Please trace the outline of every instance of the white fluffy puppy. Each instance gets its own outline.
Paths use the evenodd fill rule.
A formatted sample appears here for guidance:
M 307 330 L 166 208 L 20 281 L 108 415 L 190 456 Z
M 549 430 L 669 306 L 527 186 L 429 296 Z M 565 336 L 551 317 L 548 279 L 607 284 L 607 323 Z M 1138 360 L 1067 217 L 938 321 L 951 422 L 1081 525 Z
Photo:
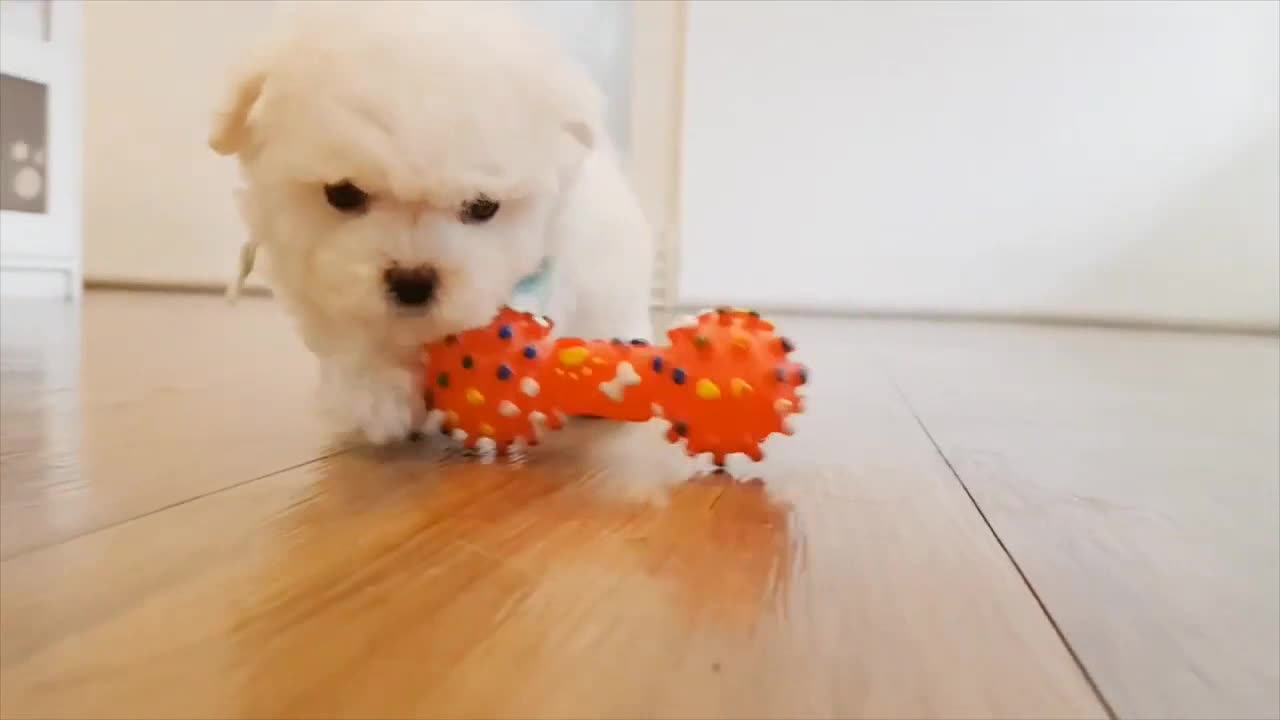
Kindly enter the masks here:
M 275 291 L 293 314 L 307 346 L 321 359 L 326 397 L 336 398 L 345 418 L 375 443 L 407 438 L 424 416 L 418 370 L 422 343 L 487 322 L 521 280 L 550 261 L 550 287 L 544 310 L 562 333 L 595 337 L 650 337 L 651 234 L 603 129 L 603 99 L 586 74 L 504 2 L 324 2 L 312 0 L 288 6 L 266 42 L 234 76 L 230 92 L 216 117 L 209 144 L 218 153 L 238 156 L 245 183 L 239 199 L 252 244 L 264 251 Z

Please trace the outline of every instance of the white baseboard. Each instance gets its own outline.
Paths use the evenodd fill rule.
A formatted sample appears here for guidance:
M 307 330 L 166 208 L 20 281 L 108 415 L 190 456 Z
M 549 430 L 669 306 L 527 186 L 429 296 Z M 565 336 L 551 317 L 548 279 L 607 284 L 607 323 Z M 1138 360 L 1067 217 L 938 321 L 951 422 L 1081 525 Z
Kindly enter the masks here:
M 74 296 L 72 284 L 73 273 L 65 269 L 51 268 L 2 268 L 0 272 L 0 296 L 6 297 L 70 299 Z

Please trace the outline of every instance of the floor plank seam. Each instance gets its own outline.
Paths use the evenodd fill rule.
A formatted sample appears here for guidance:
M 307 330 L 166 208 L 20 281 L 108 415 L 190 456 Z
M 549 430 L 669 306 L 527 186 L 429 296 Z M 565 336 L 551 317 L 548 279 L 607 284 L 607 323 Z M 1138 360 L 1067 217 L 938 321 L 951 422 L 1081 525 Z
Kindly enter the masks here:
M 26 548 L 9 555 L 0 557 L 0 565 L 21 557 L 46 550 L 143 519 L 159 513 L 245 486 L 251 483 L 266 479 L 336 457 L 349 452 L 353 448 L 344 448 L 237 482 L 192 496 L 139 514 L 124 518 L 51 542 Z
M 893 388 L 955 480 L 960 486 L 992 536 L 1013 567 L 1061 642 L 1110 720 L 1119 720 L 1119 716 L 1103 693 L 1095 680 L 1027 575 L 999 534 L 954 465 L 944 452 L 934 436 L 910 402 L 906 394 L 890 373 L 885 372 L 885 376 Z

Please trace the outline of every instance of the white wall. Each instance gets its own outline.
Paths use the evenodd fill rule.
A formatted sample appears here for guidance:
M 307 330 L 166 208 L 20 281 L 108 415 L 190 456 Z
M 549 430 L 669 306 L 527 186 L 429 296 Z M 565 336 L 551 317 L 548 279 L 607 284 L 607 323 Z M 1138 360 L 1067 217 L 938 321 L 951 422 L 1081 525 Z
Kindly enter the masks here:
M 691 303 L 741 302 L 772 306 L 985 312 L 1280 324 L 1280 4 L 1272 2 L 794 2 L 693 2 L 689 10 L 684 151 L 681 300 Z
M 95 0 L 85 3 L 85 275 L 90 280 L 154 281 L 164 283 L 223 283 L 234 274 L 236 254 L 245 236 L 231 193 L 237 182 L 236 164 L 213 153 L 206 145 L 211 116 L 224 88 L 229 66 L 271 15 L 273 5 L 265 0 L 185 0 L 181 2 Z

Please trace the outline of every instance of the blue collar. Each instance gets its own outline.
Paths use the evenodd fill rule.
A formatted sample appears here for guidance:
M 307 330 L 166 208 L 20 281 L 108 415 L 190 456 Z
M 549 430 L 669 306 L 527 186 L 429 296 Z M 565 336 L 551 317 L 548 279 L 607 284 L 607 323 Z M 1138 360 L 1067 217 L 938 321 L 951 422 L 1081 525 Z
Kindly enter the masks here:
M 544 258 L 535 271 L 526 276 L 519 281 L 513 291 L 513 305 L 526 308 L 538 312 L 545 312 L 544 304 L 549 294 L 552 266 L 550 258 Z

